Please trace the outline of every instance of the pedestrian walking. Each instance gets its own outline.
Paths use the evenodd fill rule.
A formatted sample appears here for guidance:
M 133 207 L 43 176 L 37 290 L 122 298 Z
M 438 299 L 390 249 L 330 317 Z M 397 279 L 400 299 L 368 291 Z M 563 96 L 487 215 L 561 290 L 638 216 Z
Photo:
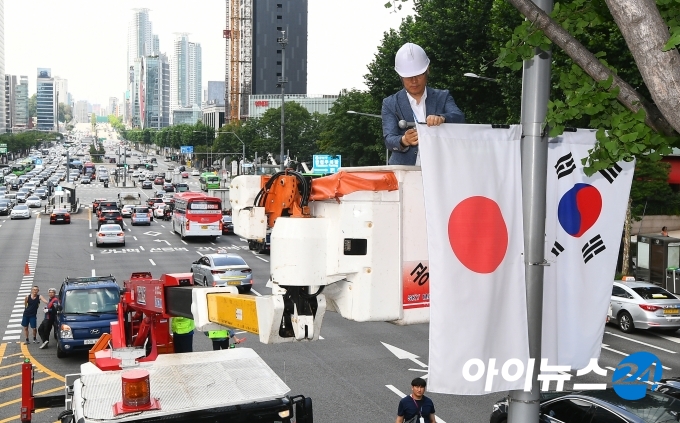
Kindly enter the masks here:
M 54 326 L 55 340 L 57 330 L 56 326 L 57 308 L 59 301 L 56 295 L 56 289 L 51 287 L 48 291 L 48 303 L 44 310 L 45 316 L 38 330 L 42 343 L 39 348 L 42 349 L 47 348 L 51 331 Z
M 425 380 L 419 377 L 411 382 L 412 394 L 405 397 L 400 400 L 397 414 L 396 423 L 435 423 L 435 409 L 432 400 L 424 395 L 426 386 Z
M 27 295 L 24 301 L 25 305 L 25 309 L 24 309 L 21 323 L 25 337 L 25 343 L 29 345 L 29 333 L 28 329 L 29 325 L 33 330 L 33 343 L 40 343 L 37 339 L 37 314 L 40 302 L 49 303 L 46 299 L 39 294 L 39 287 L 33 286 L 29 295 Z
M 233 338 L 235 344 L 239 344 L 245 340 L 245 338 L 237 338 L 235 335 L 233 330 L 224 329 L 224 330 L 207 331 L 208 337 L 212 340 L 213 350 L 230 349 L 230 338 Z
M 171 327 L 173 335 L 173 340 L 175 353 L 182 353 L 193 352 L 193 336 L 195 324 L 193 320 L 185 317 L 173 317 L 171 320 Z

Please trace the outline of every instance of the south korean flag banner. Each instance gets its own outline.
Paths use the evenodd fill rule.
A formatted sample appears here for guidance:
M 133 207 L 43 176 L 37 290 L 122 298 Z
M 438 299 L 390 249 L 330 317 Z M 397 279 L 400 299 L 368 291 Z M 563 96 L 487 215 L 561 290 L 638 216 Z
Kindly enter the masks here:
M 542 334 L 542 358 L 548 358 L 548 365 L 567 365 L 574 369 L 581 369 L 587 366 L 591 358 L 599 358 L 603 334 L 607 315 L 635 163 L 622 161 L 589 177 L 584 173 L 582 161 L 596 144 L 595 130 L 578 130 L 550 140 L 549 145 L 547 179 L 545 257 L 549 264 L 544 273 L 543 327 Z

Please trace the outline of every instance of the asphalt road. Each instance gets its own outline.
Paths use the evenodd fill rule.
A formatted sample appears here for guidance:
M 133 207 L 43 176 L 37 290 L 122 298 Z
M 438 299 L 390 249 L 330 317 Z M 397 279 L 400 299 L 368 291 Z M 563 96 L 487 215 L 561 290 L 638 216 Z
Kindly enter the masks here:
M 220 247 L 239 252 L 253 269 L 254 292 L 265 295 L 270 291 L 265 285 L 269 274 L 268 256 L 255 254 L 248 250 L 246 243 L 237 236 L 221 236 L 214 242 L 190 240 L 182 241 L 165 222 L 156 221 L 149 227 L 126 227 L 126 247 L 97 248 L 93 245 L 96 226 L 88 208 L 74 215 L 71 225 L 49 225 L 48 217 L 34 217 L 28 220 L 12 221 L 0 216 L 0 266 L 3 270 L 0 285 L 0 423 L 18 421 L 20 390 L 19 366 L 24 357 L 30 358 L 37 367 L 35 393 L 60 394 L 64 375 L 79 372 L 79 366 L 88 359 L 84 354 L 57 360 L 54 344 L 40 351 L 37 344 L 23 345 L 15 338 L 21 312 L 13 312 L 16 303 L 21 304 L 28 289 L 34 282 L 45 296 L 49 287 L 59 287 L 64 277 L 113 274 L 120 283 L 134 271 L 151 271 L 155 277 L 164 273 L 187 272 L 193 260 Z M 246 347 L 253 348 L 291 388 L 292 393 L 313 397 L 315 419 L 319 422 L 356 421 L 394 422 L 400 392 L 409 393 L 411 378 L 427 375 L 429 327 L 425 325 L 399 326 L 384 322 L 357 323 L 345 320 L 336 313 L 328 312 L 321 333 L 323 338 L 317 342 L 274 345 L 261 345 L 256 335 L 247 335 Z M 607 326 L 599 365 L 608 371 L 604 377 L 593 374 L 571 379 L 564 387 L 570 389 L 573 383 L 611 383 L 612 372 L 624 355 L 639 351 L 648 351 L 658 355 L 665 367 L 664 376 L 680 376 L 680 360 L 678 356 L 680 333 L 637 332 L 631 335 L 623 334 L 617 327 Z M 427 394 L 433 399 L 440 422 L 487 422 L 493 403 L 507 393 L 496 393 L 484 396 L 458 396 Z M 78 187 L 78 195 L 83 205 L 88 205 L 96 197 L 116 198 L 118 188 L 105 189 L 95 184 L 89 187 Z M 200 333 L 194 336 L 194 350 L 201 351 L 212 349 L 209 340 Z M 34 421 L 54 421 L 60 409 L 50 409 L 36 414 Z M 400 359 L 385 344 L 400 349 L 404 358 Z M 24 266 L 29 259 L 31 275 L 23 276 Z

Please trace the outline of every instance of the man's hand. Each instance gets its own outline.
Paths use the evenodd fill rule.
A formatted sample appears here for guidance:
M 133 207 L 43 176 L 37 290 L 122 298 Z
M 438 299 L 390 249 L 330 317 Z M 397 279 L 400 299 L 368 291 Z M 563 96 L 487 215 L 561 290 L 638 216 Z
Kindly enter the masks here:
M 426 122 L 428 126 L 438 126 L 444 123 L 445 123 L 445 119 L 443 116 L 435 115 L 430 115 L 426 117 Z
M 412 129 L 407 130 L 402 138 L 402 144 L 405 146 L 414 146 L 418 145 L 418 136 L 417 132 L 414 128 L 410 128 Z

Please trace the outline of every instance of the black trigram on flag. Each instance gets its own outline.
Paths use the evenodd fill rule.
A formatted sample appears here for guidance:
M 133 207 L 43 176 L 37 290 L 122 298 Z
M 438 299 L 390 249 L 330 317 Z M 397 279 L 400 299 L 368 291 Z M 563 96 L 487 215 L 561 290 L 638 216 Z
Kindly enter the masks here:
M 560 253 L 564 251 L 564 247 L 556 241 L 555 241 L 554 245 L 551 251 L 556 257 L 559 256 Z
M 572 173 L 576 168 L 573 158 L 570 152 L 559 159 L 554 167 L 555 167 L 558 179 L 559 179 Z
M 600 235 L 598 234 L 585 244 L 582 249 L 583 259 L 584 257 L 584 263 L 586 263 L 598 254 L 606 249 L 605 245 Z
M 622 169 L 618 164 L 614 164 L 614 166 L 610 168 L 602 170 L 598 172 L 603 175 L 608 181 L 611 185 L 614 181 L 622 171 Z

